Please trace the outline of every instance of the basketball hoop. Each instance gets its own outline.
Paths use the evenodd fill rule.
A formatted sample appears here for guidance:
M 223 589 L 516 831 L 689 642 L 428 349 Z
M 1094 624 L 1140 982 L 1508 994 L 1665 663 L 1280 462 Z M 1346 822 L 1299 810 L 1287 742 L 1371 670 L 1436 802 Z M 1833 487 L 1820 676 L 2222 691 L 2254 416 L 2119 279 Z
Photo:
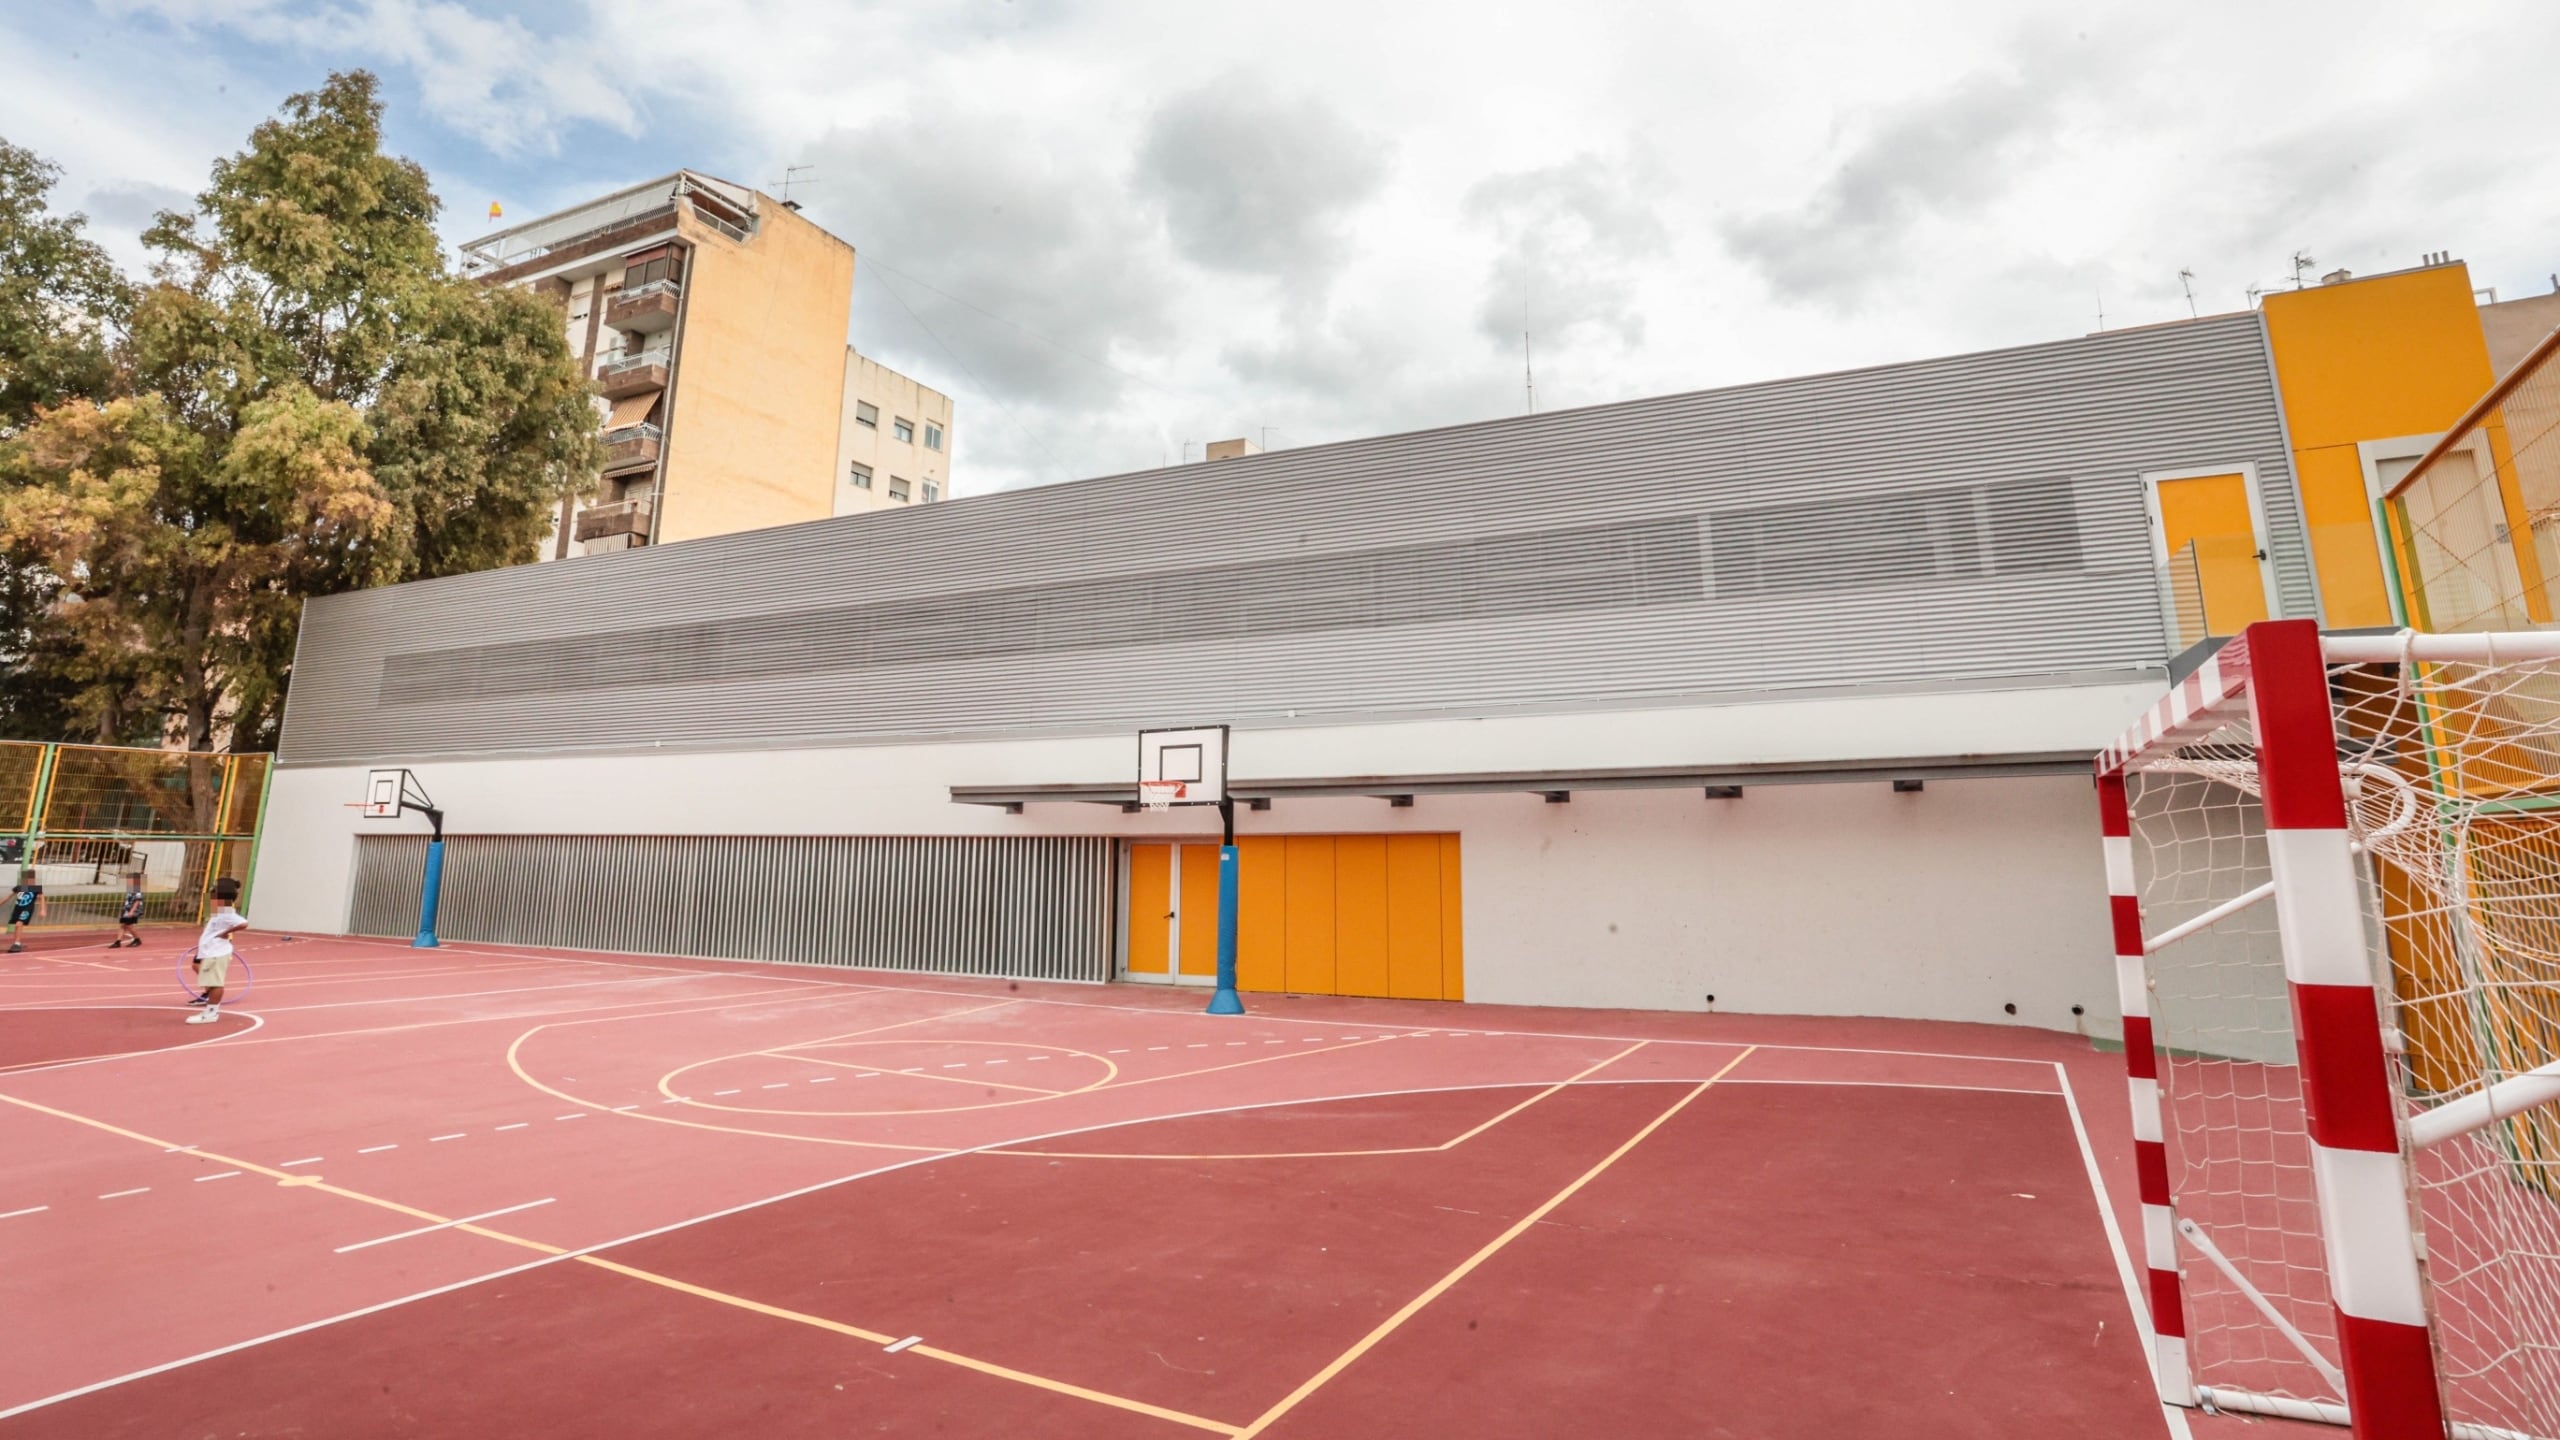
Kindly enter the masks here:
M 1151 812 L 1165 812 L 1186 797 L 1187 783 L 1179 780 L 1141 780 L 1138 785 L 1138 799 L 1142 807 Z

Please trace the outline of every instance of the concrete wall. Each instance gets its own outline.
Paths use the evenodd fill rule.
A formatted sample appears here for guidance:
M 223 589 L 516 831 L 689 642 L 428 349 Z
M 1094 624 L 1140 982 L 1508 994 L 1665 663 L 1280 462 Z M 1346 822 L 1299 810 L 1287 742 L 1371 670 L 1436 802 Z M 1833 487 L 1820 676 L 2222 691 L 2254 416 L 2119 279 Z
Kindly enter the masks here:
M 854 274 L 854 251 L 842 241 L 778 204 L 766 204 L 752 239 L 744 244 L 687 216 L 679 227 L 690 248 L 667 433 L 664 490 L 655 516 L 655 544 L 812 520 L 832 514 L 843 356 Z
M 1237 817 L 1241 834 L 1447 832 L 1461 835 L 1467 995 L 1488 1002 L 1688 1009 L 1715 1009 L 1964 1019 L 2112 1032 L 2111 969 L 2092 793 L 2085 779 L 1932 780 L 1921 794 L 1895 794 L 1887 783 L 1750 787 L 1739 799 L 1709 800 L 1696 789 L 1585 791 L 1559 806 L 1528 793 L 1423 796 L 1403 809 L 1369 797 L 1291 799 Z M 1135 761 L 1128 737 L 712 752 L 654 752 L 439 761 L 417 771 L 459 834 L 1077 834 L 1136 838 L 1204 835 L 1215 825 L 1207 811 L 1131 816 L 1102 805 L 1033 804 L 1023 816 L 949 801 L 949 787 L 1127 780 Z M 1235 773 L 1258 778 L 1530 769 L 1569 765 L 1767 764 L 1801 760 L 2097 748 L 2150 700 L 2158 687 L 2134 684 L 1955 695 L 1885 696 L 1657 711 L 1241 732 Z M 365 766 L 285 767 L 274 778 L 256 896 L 261 925 L 333 933 L 345 928 L 355 836 L 367 827 L 421 829 L 424 821 L 363 822 L 345 802 L 362 795 Z

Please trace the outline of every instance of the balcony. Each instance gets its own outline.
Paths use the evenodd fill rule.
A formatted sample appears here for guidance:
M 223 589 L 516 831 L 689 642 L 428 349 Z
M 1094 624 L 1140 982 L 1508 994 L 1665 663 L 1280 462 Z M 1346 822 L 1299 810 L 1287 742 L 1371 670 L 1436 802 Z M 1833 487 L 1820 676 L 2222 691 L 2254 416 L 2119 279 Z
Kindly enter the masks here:
M 595 380 L 599 391 L 605 398 L 616 400 L 665 388 L 669 380 L 668 355 L 666 351 L 650 351 L 639 354 L 621 356 L 599 363 Z
M 654 333 L 671 328 L 676 322 L 681 289 L 675 281 L 661 279 L 617 293 L 608 304 L 604 324 L 626 333 Z
M 645 497 L 589 507 L 577 514 L 573 537 L 581 543 L 627 536 L 635 542 L 646 542 L 650 533 L 653 507 L 650 499 Z
M 612 474 L 655 466 L 660 453 L 662 433 L 656 424 L 640 423 L 608 429 L 601 436 L 603 473 Z

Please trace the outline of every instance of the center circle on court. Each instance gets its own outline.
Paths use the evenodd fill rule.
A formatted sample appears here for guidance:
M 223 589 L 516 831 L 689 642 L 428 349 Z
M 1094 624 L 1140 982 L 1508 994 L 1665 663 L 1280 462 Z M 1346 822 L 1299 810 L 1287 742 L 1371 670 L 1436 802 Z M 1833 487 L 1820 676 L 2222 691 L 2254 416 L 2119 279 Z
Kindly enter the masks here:
M 1079 1095 L 1104 1086 L 1117 1077 L 1118 1065 L 1102 1055 L 1052 1044 L 1009 1040 L 892 1039 L 821 1040 L 709 1058 L 670 1070 L 658 1082 L 659 1093 L 696 1109 L 735 1113 L 815 1118 L 896 1117 L 1003 1108 Z M 743 1103 L 751 1099 L 771 1101 L 808 1095 L 822 1104 L 834 1102 L 836 1093 L 814 1091 L 821 1079 L 830 1085 L 882 1089 L 893 1086 L 923 1102 L 925 1090 L 978 1095 L 969 1103 L 894 1105 L 883 1108 L 821 1108 Z

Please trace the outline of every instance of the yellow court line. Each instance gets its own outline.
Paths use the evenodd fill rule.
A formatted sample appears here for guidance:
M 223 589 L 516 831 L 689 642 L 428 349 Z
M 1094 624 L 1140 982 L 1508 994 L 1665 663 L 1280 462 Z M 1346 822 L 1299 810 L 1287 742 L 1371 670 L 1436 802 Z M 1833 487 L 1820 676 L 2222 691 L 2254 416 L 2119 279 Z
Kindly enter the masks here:
M 930 1345 L 918 1344 L 904 1352 L 1039 1388 L 1229 1436 L 1237 1434 L 1235 1426 L 1011 1368 Z M 895 1343 L 896 1337 L 818 1316 L 776 1306 L 592 1256 L 580 1256 L 582 1262 L 649 1283 L 771 1317 L 789 1320 L 883 1346 Z
M 1380 1324 L 1259 1417 L 1236 1433 L 1235 1440 L 1252 1440 L 1394 1332 L 1399 1327 L 1594 1180 L 1747 1059 L 1757 1046 L 1748 1048 L 1645 1125 L 1603 1159 L 1500 1234 Z
M 1361 1149 L 1286 1152 L 1177 1154 L 1159 1153 L 1069 1152 L 1002 1148 L 982 1153 L 1047 1158 L 1190 1161 L 1319 1158 L 1347 1158 L 1448 1152 L 1565 1088 L 1581 1081 L 1652 1042 L 1640 1039 L 1613 1055 L 1599 1061 L 1563 1081 L 1559 1081 L 1451 1139 L 1431 1145 Z M 1302 1103 L 1323 1103 L 1326 1097 L 1314 1097 Z
M 809 1062 L 849 1069 L 869 1074 L 928 1079 L 959 1084 L 1017 1090 L 1039 1095 L 1054 1097 L 1068 1092 L 1045 1088 L 979 1079 L 943 1075 L 920 1070 L 901 1070 L 805 1055 L 786 1050 L 753 1052 L 773 1058 Z
M 438 1225 L 552 1256 L 566 1257 L 591 1266 L 758 1313 L 799 1322 L 882 1345 L 894 1342 L 891 1336 L 699 1286 L 592 1255 L 573 1255 L 568 1249 L 471 1223 L 459 1224 L 433 1212 L 201 1148 L 177 1149 L 168 1141 L 101 1120 L 0 1093 L 1 1101 L 169 1151 L 267 1176 L 295 1188 L 314 1189 Z M 929 1358 L 1061 1394 L 1157 1417 L 1230 1436 L 1237 1432 L 1234 1426 L 1024 1372 L 933 1347 L 917 1345 L 911 1351 Z

